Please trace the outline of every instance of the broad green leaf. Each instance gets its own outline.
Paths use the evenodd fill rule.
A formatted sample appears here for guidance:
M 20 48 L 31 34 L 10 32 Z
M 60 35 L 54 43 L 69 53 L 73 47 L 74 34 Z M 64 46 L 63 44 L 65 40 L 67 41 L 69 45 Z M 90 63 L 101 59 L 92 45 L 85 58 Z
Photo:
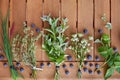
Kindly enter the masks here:
M 98 52 L 101 53 L 99 54 L 105 58 L 109 57 L 108 56 L 107 51 L 108 47 L 104 46 L 102 46 L 98 48 Z
M 119 74 L 120 72 L 120 67 L 116 67 L 116 70 Z
M 115 57 L 114 60 L 115 61 L 119 61 L 120 63 L 120 55 L 119 55 Z
M 105 79 L 107 79 L 113 75 L 114 73 L 114 68 L 112 67 L 108 69 L 107 70 L 107 71 L 105 75 Z
M 103 34 L 101 38 L 102 42 L 105 44 L 109 44 L 110 42 L 110 38 L 108 34 Z
M 120 62 L 114 62 L 115 66 L 120 66 Z

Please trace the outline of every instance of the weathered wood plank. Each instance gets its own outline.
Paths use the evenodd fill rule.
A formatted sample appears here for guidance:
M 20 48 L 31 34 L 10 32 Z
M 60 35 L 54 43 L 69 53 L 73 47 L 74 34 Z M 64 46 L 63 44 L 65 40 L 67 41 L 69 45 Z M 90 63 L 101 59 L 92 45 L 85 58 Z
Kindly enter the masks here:
M 119 17 L 120 11 L 120 0 L 113 0 L 115 1 L 111 0 L 111 20 L 113 28 L 112 27 L 111 34 L 112 45 L 115 49 L 116 47 L 118 52 L 120 51 L 120 15 Z
M 110 18 L 110 4 L 109 0 L 94 0 L 95 3 L 93 4 L 95 4 L 94 9 L 95 7 L 94 16 L 95 16 L 94 19 L 94 25 L 95 31 L 94 29 L 95 33 L 94 32 L 95 36 L 95 40 L 97 38 L 100 38 L 101 34 L 97 31 L 100 29 L 104 31 L 102 32 L 110 35 L 110 31 L 107 31 L 109 30 L 105 28 L 105 24 L 107 23 L 105 23 L 101 20 L 101 16 L 102 18 L 103 14 L 106 14 L 107 19 L 109 22 Z M 97 51 L 97 49 L 99 45 L 97 44 L 95 44 L 95 53 L 94 57 L 99 56 L 100 57 L 100 61 L 103 61 L 104 60 L 99 54 Z M 95 58 L 94 59 L 95 61 Z
M 11 30 L 13 23 L 14 25 L 14 29 L 13 34 L 11 38 L 17 33 L 20 33 L 23 29 L 23 22 L 26 21 L 26 0 L 20 0 L 22 1 L 16 0 L 11 0 L 10 3 L 10 28 Z
M 94 33 L 93 22 L 93 0 L 78 0 L 78 32 L 84 33 L 84 30 L 87 29 L 88 30 L 88 34 L 85 34 L 85 36 L 89 36 L 87 35 L 92 36 L 94 37 Z M 92 56 L 92 59 L 90 60 L 93 60 L 94 54 L 92 49 L 90 53 L 87 53 Z M 91 42 L 92 45 L 90 46 L 93 46 L 93 42 Z
M 42 29 L 42 25 L 43 27 L 42 22 L 40 18 L 42 17 L 43 11 L 43 5 L 42 0 L 28 0 L 27 2 L 27 6 L 26 15 L 27 13 L 26 18 L 28 26 L 30 26 L 34 32 L 36 36 L 37 34 L 38 36 L 38 32 L 35 31 L 40 29 L 41 31 Z M 41 48 L 42 42 L 42 38 L 39 38 L 41 39 L 37 42 L 37 46 L 36 55 L 37 61 L 41 61 L 42 59 L 42 52 Z M 35 24 L 34 28 L 31 27 L 31 25 L 34 25 Z
M 62 11 L 61 15 L 62 13 L 62 18 L 67 18 L 68 20 L 68 24 L 69 28 L 66 30 L 65 35 L 70 38 L 71 36 L 71 34 L 73 34 L 77 32 L 76 23 L 76 22 L 77 17 L 76 19 L 77 15 L 76 7 L 77 9 L 76 5 L 77 7 L 76 2 L 76 0 L 69 0 L 69 4 L 67 0 L 61 0 L 61 13 Z M 67 49 L 66 54 L 67 54 L 71 56 L 72 56 L 74 62 L 75 58 L 75 57 L 72 53 L 72 51 L 68 50 Z M 71 16 L 71 14 L 72 14 L 72 15 Z

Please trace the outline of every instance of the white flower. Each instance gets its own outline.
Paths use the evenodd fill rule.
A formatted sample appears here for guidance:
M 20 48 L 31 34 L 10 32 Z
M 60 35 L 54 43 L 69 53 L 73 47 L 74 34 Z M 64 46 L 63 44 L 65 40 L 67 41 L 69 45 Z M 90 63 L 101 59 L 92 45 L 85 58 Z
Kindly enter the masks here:
M 89 40 L 93 40 L 95 39 L 91 36 L 89 36 Z
M 85 34 L 79 33 L 78 32 L 78 37 L 83 37 L 84 35 Z

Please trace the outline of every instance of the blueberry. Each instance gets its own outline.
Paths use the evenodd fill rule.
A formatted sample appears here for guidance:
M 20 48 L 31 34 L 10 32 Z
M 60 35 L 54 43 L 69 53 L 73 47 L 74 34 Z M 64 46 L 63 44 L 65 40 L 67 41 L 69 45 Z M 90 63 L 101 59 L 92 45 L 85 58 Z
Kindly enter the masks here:
M 68 61 L 72 61 L 72 56 L 67 56 Z
M 71 73 L 67 70 L 65 70 L 65 74 L 68 75 Z
M 91 67 L 93 67 L 93 64 L 91 63 L 88 65 Z
M 21 67 L 20 70 L 20 72 L 24 72 L 24 68 Z
M 97 72 L 98 76 L 99 75 L 102 73 L 99 69 Z
M 85 60 L 84 65 L 88 65 L 88 62 L 86 61 Z
M 82 73 L 80 69 L 79 68 L 78 71 L 81 75 Z
M 51 66 L 50 62 L 48 62 L 47 65 L 49 68 Z
M 7 63 L 3 63 L 4 67 L 7 67 L 9 65 Z
M 71 62 L 69 66 L 72 68 L 74 66 Z
M 114 52 L 118 52 L 118 49 L 115 47 L 113 48 Z
M 98 56 L 95 57 L 97 62 L 98 61 L 100 60 Z
M 101 66 L 99 64 L 95 64 L 95 67 L 98 68 Z
M 84 72 L 87 72 L 89 70 L 87 68 L 83 68 Z
M 18 67 L 21 65 L 18 61 L 16 64 L 17 68 Z
M 4 56 L 2 55 L 0 55 L 0 60 L 3 60 L 4 58 Z
M 39 28 L 38 28 L 36 28 L 36 32 L 38 32 L 39 34 L 40 30 Z
M 44 63 L 41 63 L 40 66 L 42 69 L 44 67 Z
M 56 69 L 59 69 L 60 67 L 61 66 L 56 66 Z
M 84 29 L 83 32 L 84 34 L 88 34 L 88 30 L 86 29 Z
M 64 68 L 66 68 L 66 65 L 64 64 L 61 66 Z
M 87 59 L 90 60 L 92 60 L 92 56 L 91 55 L 87 55 Z
M 103 30 L 102 29 L 98 29 L 98 31 L 101 35 L 103 32 Z
M 34 28 L 35 26 L 34 22 L 33 24 L 32 22 L 31 27 Z
M 88 70 L 89 74 L 93 74 L 93 71 L 92 70 Z

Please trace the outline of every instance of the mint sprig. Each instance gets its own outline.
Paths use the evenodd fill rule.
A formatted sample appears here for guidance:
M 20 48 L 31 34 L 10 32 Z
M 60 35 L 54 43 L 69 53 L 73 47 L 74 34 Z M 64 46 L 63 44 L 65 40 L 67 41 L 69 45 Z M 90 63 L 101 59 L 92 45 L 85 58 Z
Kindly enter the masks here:
M 60 22 L 60 18 L 51 18 L 49 14 L 48 16 L 43 16 L 41 19 L 44 21 L 48 22 L 49 25 L 50 26 L 46 29 L 43 30 L 47 32 L 48 33 L 44 33 L 43 38 L 44 36 L 44 42 L 42 46 L 42 47 L 46 52 L 47 55 L 51 61 L 55 63 L 56 67 L 60 66 L 60 64 L 64 62 L 66 54 L 65 55 L 65 51 L 68 45 L 67 38 L 64 34 L 64 33 L 68 27 L 67 24 L 67 20 L 68 22 L 67 18 L 63 19 L 62 20 L 60 24 L 57 23 Z M 59 76 L 59 73 L 58 69 L 56 69 L 55 80 L 58 80 Z

